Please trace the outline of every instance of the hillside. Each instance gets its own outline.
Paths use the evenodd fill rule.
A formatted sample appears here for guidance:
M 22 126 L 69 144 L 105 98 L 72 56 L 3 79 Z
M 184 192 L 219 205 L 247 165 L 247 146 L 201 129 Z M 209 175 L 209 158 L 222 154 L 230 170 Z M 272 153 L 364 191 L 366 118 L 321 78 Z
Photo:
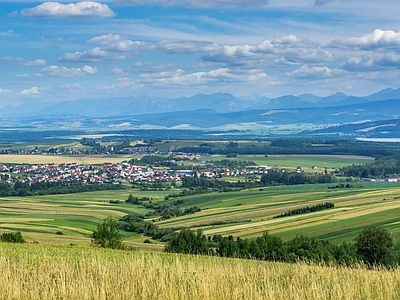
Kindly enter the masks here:
M 19 245 L 0 243 L 0 287 L 0 298 L 4 300 L 35 299 L 140 299 L 147 300 L 168 299 L 172 300 L 187 299 L 215 300 L 246 299 L 273 299 L 277 300 L 298 299 L 314 300 L 319 299 L 374 299 L 399 299 L 400 292 L 397 287 L 400 270 L 370 270 L 359 267 L 354 268 L 321 266 L 313 265 L 276 263 L 202 256 L 197 256 L 110 250 L 72 246 L 48 246 L 37 244 Z

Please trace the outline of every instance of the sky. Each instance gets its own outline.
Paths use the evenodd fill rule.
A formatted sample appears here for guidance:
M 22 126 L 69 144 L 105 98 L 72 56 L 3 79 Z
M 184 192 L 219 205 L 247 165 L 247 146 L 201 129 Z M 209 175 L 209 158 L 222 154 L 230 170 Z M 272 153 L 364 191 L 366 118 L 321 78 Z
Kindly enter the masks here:
M 242 97 L 257 95 L 268 97 L 309 93 L 320 96 L 327 96 L 336 92 L 359 96 L 367 95 L 388 87 L 400 88 L 400 7 L 396 0 L 364 1 L 346 0 L 175 0 L 129 0 L 72 2 L 68 1 L 48 2 L 27 0 L 13 1 L 0 1 L 0 107 L 42 101 L 55 103 L 68 100 L 91 99 L 148 95 L 157 101 L 179 97 L 222 92 Z

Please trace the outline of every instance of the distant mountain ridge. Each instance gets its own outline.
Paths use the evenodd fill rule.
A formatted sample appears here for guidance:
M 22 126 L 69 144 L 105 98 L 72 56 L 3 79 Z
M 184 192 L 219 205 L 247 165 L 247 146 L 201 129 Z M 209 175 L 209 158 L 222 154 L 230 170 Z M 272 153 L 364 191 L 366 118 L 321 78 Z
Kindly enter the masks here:
M 303 94 L 298 96 L 288 95 L 270 99 L 255 94 L 245 98 L 240 98 L 228 93 L 219 93 L 208 95 L 200 94 L 190 97 L 183 97 L 159 101 L 154 100 L 147 96 L 115 98 L 110 98 L 98 100 L 86 99 L 56 103 L 38 103 L 33 106 L 26 104 L 16 107 L 7 106 L 0 109 L 0 115 L 3 121 L 2 127 L 18 127 L 22 124 L 39 128 L 61 128 L 128 129 L 158 128 L 162 129 L 247 130 L 257 128 L 262 128 L 263 132 L 270 132 L 269 128 L 279 126 L 289 128 L 303 127 L 312 128 L 316 134 L 331 134 L 336 131 L 341 132 L 359 137 L 384 135 L 400 137 L 400 132 L 397 120 L 400 118 L 400 89 L 393 89 L 389 88 L 365 97 L 350 96 L 339 92 L 326 97 L 320 97 L 310 94 Z
M 92 99 L 84 99 L 54 103 L 42 102 L 38 102 L 33 105 L 29 103 L 14 107 L 9 105 L 0 109 L 0 116 L 19 117 L 58 116 L 104 117 L 124 115 L 139 115 L 151 113 L 161 113 L 179 111 L 187 111 L 203 109 L 211 109 L 221 113 L 235 112 L 247 110 L 268 109 L 316 108 L 358 104 L 391 99 L 400 99 L 400 88 L 396 90 L 389 88 L 365 97 L 357 97 L 351 96 L 341 93 L 336 93 L 327 97 L 320 97 L 310 94 L 304 94 L 297 96 L 291 95 L 287 95 L 274 98 L 269 98 L 256 95 L 246 98 L 240 98 L 228 93 L 217 93 L 208 95 L 204 94 L 199 94 L 189 97 L 182 97 L 170 99 L 163 101 L 156 101 L 147 96 L 129 97 L 119 97 L 96 100 Z

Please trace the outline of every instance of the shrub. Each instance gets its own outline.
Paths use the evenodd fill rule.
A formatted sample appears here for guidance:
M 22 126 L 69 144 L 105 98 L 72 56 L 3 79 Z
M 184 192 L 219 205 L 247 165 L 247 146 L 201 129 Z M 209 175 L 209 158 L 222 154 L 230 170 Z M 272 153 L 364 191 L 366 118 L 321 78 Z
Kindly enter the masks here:
M 19 232 L 10 232 L 8 233 L 4 233 L 0 236 L 0 240 L 3 242 L 16 243 L 25 243 L 25 239 L 23 238 L 21 233 Z

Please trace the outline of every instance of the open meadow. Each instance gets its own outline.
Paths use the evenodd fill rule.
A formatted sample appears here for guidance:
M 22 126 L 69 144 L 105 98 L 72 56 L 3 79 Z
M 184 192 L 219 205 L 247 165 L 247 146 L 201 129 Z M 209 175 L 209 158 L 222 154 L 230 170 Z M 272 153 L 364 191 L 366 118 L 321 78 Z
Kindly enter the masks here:
M 197 256 L 135 251 L 125 251 L 73 246 L 62 246 L 31 244 L 14 244 L 0 243 L 0 298 L 4 300 L 46 299 L 107 299 L 178 300 L 182 299 L 221 300 L 239 299 L 286 300 L 320 300 L 331 299 L 396 300 L 400 298 L 400 270 L 371 270 L 356 266 L 352 268 L 346 267 L 280 263 L 202 256 Z

